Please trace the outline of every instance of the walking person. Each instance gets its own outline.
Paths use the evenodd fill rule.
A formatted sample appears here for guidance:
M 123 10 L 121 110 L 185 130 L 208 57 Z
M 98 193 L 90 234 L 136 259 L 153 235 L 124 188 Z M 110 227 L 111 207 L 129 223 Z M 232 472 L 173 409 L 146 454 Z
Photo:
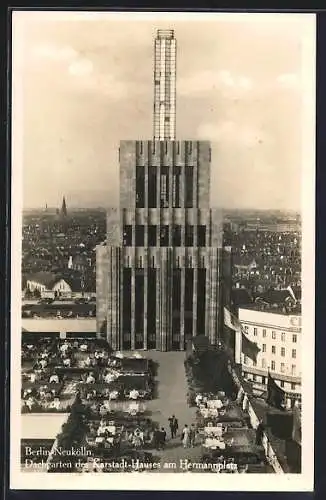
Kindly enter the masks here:
M 191 424 L 190 430 L 189 433 L 189 443 L 190 447 L 194 447 L 195 446 L 196 436 L 196 429 L 194 425 L 195 424 Z
M 189 448 L 190 444 L 190 430 L 187 424 L 186 423 L 183 429 L 181 438 L 183 445 L 184 448 Z
M 160 445 L 161 449 L 164 449 L 165 448 L 166 438 L 167 433 L 166 432 L 164 428 L 165 427 L 162 427 L 160 433 Z
M 258 446 L 262 446 L 262 440 L 265 428 L 264 430 L 264 427 L 263 420 L 261 419 L 260 418 L 259 423 L 256 429 L 256 445 Z
M 157 429 L 155 429 L 153 433 L 153 447 L 157 450 L 161 449 L 160 448 L 160 431 Z
M 178 428 L 178 421 L 174 414 L 173 416 L 168 419 L 169 421 L 170 430 L 171 434 L 171 439 L 175 438 L 177 434 Z

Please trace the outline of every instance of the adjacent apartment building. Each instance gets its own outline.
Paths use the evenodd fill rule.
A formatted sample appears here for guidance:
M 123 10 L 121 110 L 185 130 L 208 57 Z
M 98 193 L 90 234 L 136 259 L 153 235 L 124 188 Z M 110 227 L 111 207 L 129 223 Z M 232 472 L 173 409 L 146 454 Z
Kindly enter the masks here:
M 241 359 L 243 375 L 248 380 L 252 381 L 257 389 L 266 389 L 268 372 L 272 375 L 277 384 L 285 391 L 288 407 L 293 401 L 301 399 L 301 314 L 285 312 L 284 308 L 273 308 L 262 310 L 259 304 L 239 308 L 239 319 L 249 339 L 256 343 L 260 350 L 257 356 L 256 362 L 241 353 Z

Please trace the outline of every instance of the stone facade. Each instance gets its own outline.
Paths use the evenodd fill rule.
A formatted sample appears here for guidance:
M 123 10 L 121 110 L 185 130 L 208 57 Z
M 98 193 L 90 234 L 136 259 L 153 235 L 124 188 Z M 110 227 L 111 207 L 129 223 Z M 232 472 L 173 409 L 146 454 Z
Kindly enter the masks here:
M 184 349 L 187 341 L 192 336 L 205 333 L 213 344 L 221 338 L 223 327 L 223 305 L 229 302 L 231 283 L 231 250 L 223 247 L 223 229 L 222 212 L 209 208 L 211 151 L 209 141 L 122 141 L 119 149 L 120 167 L 120 208 L 108 211 L 106 244 L 97 248 L 97 282 L 98 332 L 105 330 L 109 341 L 115 349 L 146 349 L 155 348 L 161 350 Z

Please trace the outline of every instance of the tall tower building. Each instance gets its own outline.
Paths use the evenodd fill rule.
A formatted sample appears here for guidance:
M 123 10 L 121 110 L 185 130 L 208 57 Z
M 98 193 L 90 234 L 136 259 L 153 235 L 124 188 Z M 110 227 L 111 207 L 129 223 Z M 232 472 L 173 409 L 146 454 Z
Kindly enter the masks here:
M 183 350 L 193 336 L 205 334 L 213 345 L 222 338 L 223 326 L 223 306 L 229 304 L 231 285 L 231 248 L 223 248 L 223 224 L 221 211 L 210 208 L 210 182 L 211 148 L 209 141 L 179 141 L 175 139 L 175 72 L 176 44 L 173 31 L 159 29 L 155 43 L 154 99 L 154 138 L 148 141 L 126 140 L 121 141 L 119 151 L 120 175 L 120 207 L 109 209 L 107 216 L 107 241 L 97 247 L 97 331 L 104 333 L 114 349 L 140 349 Z
M 158 30 L 155 41 L 154 66 L 154 141 L 169 140 L 175 140 L 176 128 L 176 43 L 173 30 Z

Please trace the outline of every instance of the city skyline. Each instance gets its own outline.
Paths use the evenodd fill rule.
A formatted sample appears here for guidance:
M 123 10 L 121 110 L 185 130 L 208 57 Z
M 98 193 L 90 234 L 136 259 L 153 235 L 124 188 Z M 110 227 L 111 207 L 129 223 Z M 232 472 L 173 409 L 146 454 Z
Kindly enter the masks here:
M 137 19 L 112 15 L 96 20 L 72 20 L 74 13 L 66 14 L 67 21 L 56 19 L 49 13 L 47 18 L 33 13 L 23 13 L 19 20 L 22 48 L 13 42 L 14 61 L 13 72 L 20 56 L 22 65 L 23 118 L 24 208 L 59 206 L 64 193 L 69 207 L 118 205 L 118 145 L 121 137 L 152 140 L 153 92 L 152 88 L 153 48 L 149 42 L 156 29 L 174 29 L 178 40 L 177 116 L 176 127 L 177 139 L 212 140 L 212 172 L 211 205 L 224 208 L 298 210 L 300 206 L 301 174 L 301 137 L 303 80 L 302 53 L 306 24 L 296 16 L 269 15 L 249 15 L 241 21 L 232 17 L 201 20 L 198 16 L 186 24 L 182 18 L 153 20 L 145 15 Z M 201 35 L 194 43 L 193 32 Z M 233 29 L 237 29 L 237 37 L 232 36 Z M 44 121 L 44 116 L 49 118 L 48 126 Z

